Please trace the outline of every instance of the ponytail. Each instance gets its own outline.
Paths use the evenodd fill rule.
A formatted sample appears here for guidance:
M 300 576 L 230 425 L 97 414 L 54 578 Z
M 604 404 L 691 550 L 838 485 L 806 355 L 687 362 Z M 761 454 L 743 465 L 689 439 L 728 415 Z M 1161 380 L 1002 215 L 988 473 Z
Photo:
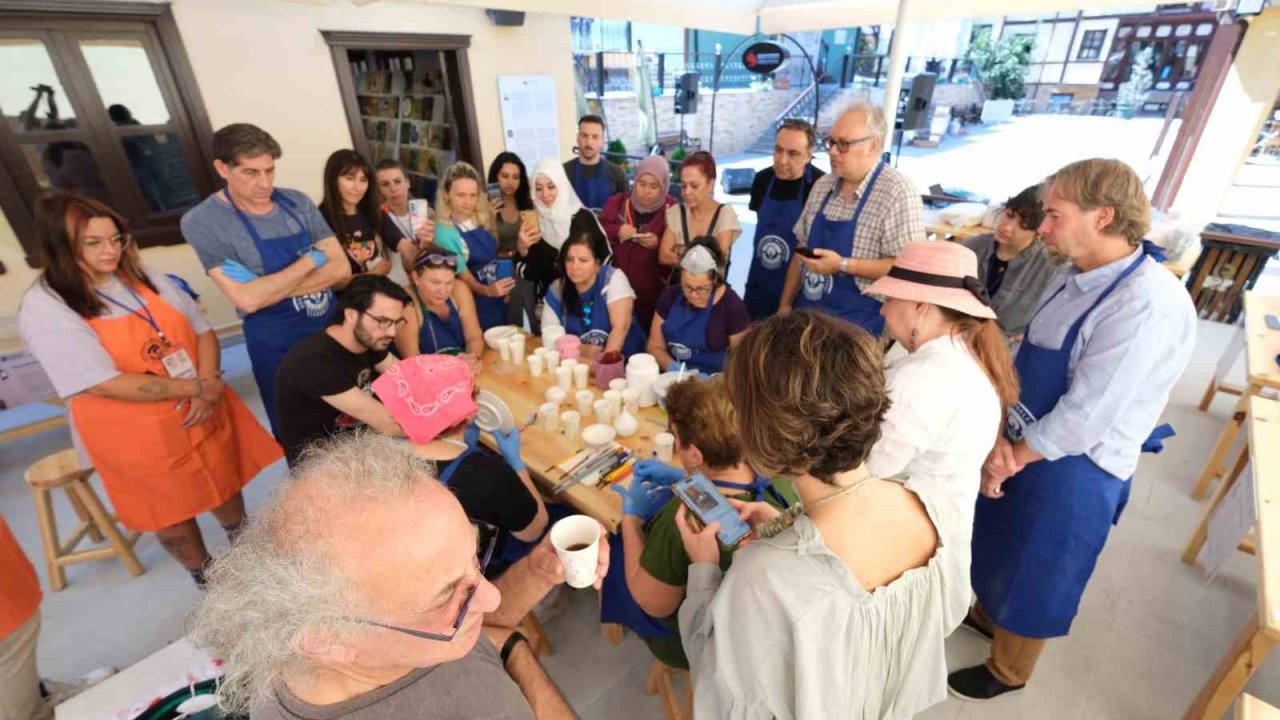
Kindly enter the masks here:
M 1019 382 L 1005 338 L 994 320 L 974 317 L 942 306 L 937 307 L 952 324 L 952 333 L 962 339 L 975 359 L 985 372 L 1001 402 L 1002 413 L 1017 402 L 1020 390 Z

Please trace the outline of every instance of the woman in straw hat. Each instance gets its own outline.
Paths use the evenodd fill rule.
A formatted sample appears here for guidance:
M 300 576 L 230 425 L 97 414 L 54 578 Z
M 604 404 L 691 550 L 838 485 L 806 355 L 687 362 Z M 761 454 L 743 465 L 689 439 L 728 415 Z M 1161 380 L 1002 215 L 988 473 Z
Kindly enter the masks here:
M 890 364 L 885 373 L 892 404 L 883 423 L 881 437 L 871 451 L 867 467 L 876 477 L 908 476 L 913 484 L 933 483 L 955 502 L 966 538 L 971 531 L 973 511 L 980 487 L 982 465 L 999 429 L 1004 409 L 1018 398 L 1018 383 L 1006 344 L 978 273 L 976 255 L 958 243 L 921 241 L 904 245 L 888 274 L 869 286 L 868 292 L 886 297 L 880 312 L 885 319 L 888 334 L 908 352 Z

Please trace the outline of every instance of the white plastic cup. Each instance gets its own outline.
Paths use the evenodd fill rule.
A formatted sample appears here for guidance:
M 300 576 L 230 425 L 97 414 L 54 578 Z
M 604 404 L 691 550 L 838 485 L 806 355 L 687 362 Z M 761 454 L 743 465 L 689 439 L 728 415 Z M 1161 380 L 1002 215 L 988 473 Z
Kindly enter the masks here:
M 551 351 L 556 351 L 555 340 L 565 334 L 565 329 L 561 326 L 554 325 L 543 327 L 541 335 L 544 349 Z
M 512 347 L 512 361 L 518 364 L 523 361 L 526 355 L 526 336 L 522 333 L 518 332 L 508 339 Z
M 560 363 L 560 356 L 557 350 L 544 350 L 544 359 L 549 371 L 553 371 L 559 367 Z
M 589 390 L 582 389 L 575 393 L 575 398 L 578 412 L 583 417 L 588 417 L 591 413 L 594 400 L 594 394 Z
M 606 399 L 595 400 L 593 404 L 594 412 L 597 422 L 607 424 L 611 422 L 612 414 L 612 405 L 610 401 Z
M 611 406 L 611 417 L 615 417 L 621 413 L 622 407 L 622 392 L 614 390 L 610 390 L 603 393 L 604 399 L 608 400 Z
M 540 353 L 529 354 L 527 358 L 530 376 L 537 377 L 542 374 L 544 367 L 544 356 Z
M 547 402 L 540 406 L 539 411 L 539 420 L 544 430 L 552 432 L 557 431 L 559 418 L 558 403 Z
M 567 396 L 567 391 L 558 386 L 554 386 L 547 388 L 544 394 L 545 402 L 555 404 L 557 407 L 565 403 Z
M 561 366 L 556 368 L 555 374 L 558 387 L 559 387 L 567 392 L 572 387 L 572 368 Z
M 622 401 L 628 413 L 635 415 L 639 413 L 639 405 L 640 391 L 635 388 L 628 388 L 621 393 Z
M 572 368 L 574 386 L 580 390 L 584 389 L 588 386 L 590 366 L 582 363 L 577 363 Z
M 596 580 L 601 528 L 597 521 L 585 515 L 573 515 L 560 520 L 551 529 L 551 542 L 565 570 L 567 584 L 572 588 L 590 588 Z
M 499 352 L 501 361 L 506 363 L 510 363 L 512 359 L 512 345 L 509 339 L 503 339 L 498 341 Z
M 572 369 L 574 367 L 580 362 L 574 358 L 563 358 L 563 355 L 560 362 L 560 366 Z
M 608 389 L 620 392 L 626 389 L 627 385 L 625 378 L 615 378 L 609 382 Z
M 668 432 L 661 432 L 654 435 L 653 439 L 655 456 L 660 460 L 667 463 L 671 462 L 673 458 L 673 451 L 675 438 L 673 434 Z
M 581 416 L 579 412 L 571 410 L 560 413 L 560 418 L 564 431 L 565 436 L 571 440 L 575 441 L 579 438 L 580 432 L 580 424 Z

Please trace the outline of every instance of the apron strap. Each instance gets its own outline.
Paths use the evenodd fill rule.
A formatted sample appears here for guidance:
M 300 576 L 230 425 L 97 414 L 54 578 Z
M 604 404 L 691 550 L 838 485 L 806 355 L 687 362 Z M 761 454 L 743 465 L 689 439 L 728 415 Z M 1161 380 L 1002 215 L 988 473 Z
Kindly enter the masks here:
M 453 475 L 462 462 L 472 455 L 480 451 L 471 448 L 467 448 L 458 456 L 452 460 L 439 472 L 438 481 L 443 485 L 447 487 L 450 483 Z

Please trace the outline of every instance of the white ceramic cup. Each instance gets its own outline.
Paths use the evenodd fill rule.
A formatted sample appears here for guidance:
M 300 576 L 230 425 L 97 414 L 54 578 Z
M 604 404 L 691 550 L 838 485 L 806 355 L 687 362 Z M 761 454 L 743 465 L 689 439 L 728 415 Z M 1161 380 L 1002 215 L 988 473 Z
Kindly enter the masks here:
M 563 405 L 567 397 L 567 391 L 557 385 L 547 388 L 544 394 L 544 398 L 546 402 L 555 404 L 557 406 Z
M 556 385 L 567 392 L 572 386 L 572 368 L 561 366 L 555 369 Z
M 655 456 L 660 460 L 667 463 L 671 462 L 673 458 L 673 450 L 675 438 L 673 434 L 668 432 L 661 432 L 654 435 L 653 439 Z
M 522 362 L 526 355 L 526 337 L 521 331 L 513 334 L 509 340 L 512 347 L 512 361 L 517 364 Z
M 584 389 L 575 393 L 575 398 L 578 412 L 583 417 L 588 417 L 591 413 L 594 400 L 594 394 L 589 390 Z
M 557 403 L 547 402 L 540 406 L 539 411 L 539 420 L 544 430 L 551 432 L 557 431 L 558 426 L 559 412 Z
M 622 401 L 627 411 L 633 415 L 639 414 L 639 405 L 640 391 L 635 388 L 628 388 L 621 392 Z
M 560 418 L 564 431 L 565 436 L 571 440 L 576 441 L 579 437 L 581 416 L 579 412 L 571 410 L 560 413 Z
M 542 329 L 542 343 L 545 350 L 556 351 L 555 340 L 565 334 L 565 329 L 561 326 L 547 326 Z
M 500 358 L 502 362 L 510 363 L 512 359 L 512 344 L 510 339 L 502 339 L 497 342 L 499 348 Z
M 609 382 L 608 389 L 620 392 L 626 389 L 627 385 L 625 378 L 615 378 Z
M 544 359 L 549 371 L 553 371 L 559 367 L 560 363 L 560 357 L 559 352 L 553 349 L 551 350 L 544 350 Z
M 574 386 L 579 389 L 584 389 L 588 386 L 590 366 L 579 362 L 572 367 Z
M 544 356 L 540 353 L 529 354 L 527 359 L 528 363 L 529 371 L 530 376 L 536 377 L 542 374 L 544 366 Z
M 565 569 L 566 581 L 570 587 L 579 588 L 591 587 L 596 580 L 601 528 L 597 521 L 585 515 L 574 515 L 562 519 L 553 526 L 550 533 L 552 544 Z
M 580 362 L 576 359 L 572 358 L 565 358 L 560 361 L 560 366 L 572 369 L 574 367 Z
M 622 407 L 622 393 L 615 390 L 610 390 L 603 393 L 604 398 L 610 402 L 611 408 L 611 416 L 615 417 L 621 413 Z
M 607 424 L 611 422 L 612 414 L 612 405 L 608 399 L 600 399 L 593 402 L 593 409 L 597 422 Z

